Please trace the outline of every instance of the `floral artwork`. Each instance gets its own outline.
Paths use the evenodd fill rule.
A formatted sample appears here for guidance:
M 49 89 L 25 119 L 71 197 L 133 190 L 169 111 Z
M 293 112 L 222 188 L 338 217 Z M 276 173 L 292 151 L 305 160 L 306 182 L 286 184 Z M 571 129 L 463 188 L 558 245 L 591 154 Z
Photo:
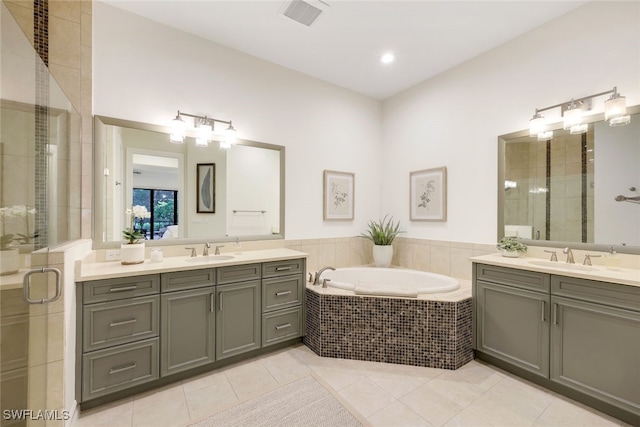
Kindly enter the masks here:
M 410 219 L 413 221 L 446 221 L 446 167 L 410 172 Z
M 323 205 L 324 209 L 323 220 L 352 220 L 354 213 L 354 173 L 330 171 L 324 170 L 324 178 Z

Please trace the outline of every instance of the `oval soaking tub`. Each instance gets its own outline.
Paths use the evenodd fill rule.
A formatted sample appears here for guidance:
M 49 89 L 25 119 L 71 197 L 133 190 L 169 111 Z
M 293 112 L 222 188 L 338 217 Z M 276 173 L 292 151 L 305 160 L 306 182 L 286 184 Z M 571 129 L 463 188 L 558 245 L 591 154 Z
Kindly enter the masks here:
M 382 296 L 415 297 L 425 294 L 450 292 L 459 288 L 460 284 L 458 280 L 450 277 L 434 273 L 398 268 L 354 267 L 342 268 L 333 271 L 327 270 L 322 273 L 321 280 L 328 279 L 327 286 L 352 291 L 358 295 L 378 295 Z

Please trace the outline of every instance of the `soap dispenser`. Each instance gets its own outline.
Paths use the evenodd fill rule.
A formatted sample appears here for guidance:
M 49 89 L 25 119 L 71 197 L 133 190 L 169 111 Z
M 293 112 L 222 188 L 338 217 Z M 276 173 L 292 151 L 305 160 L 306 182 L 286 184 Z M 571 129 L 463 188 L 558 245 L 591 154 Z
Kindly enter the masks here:
M 616 253 L 615 249 L 612 245 L 609 252 L 605 257 L 604 262 L 605 260 L 605 265 L 607 269 L 616 270 L 619 268 L 620 264 L 620 256 Z

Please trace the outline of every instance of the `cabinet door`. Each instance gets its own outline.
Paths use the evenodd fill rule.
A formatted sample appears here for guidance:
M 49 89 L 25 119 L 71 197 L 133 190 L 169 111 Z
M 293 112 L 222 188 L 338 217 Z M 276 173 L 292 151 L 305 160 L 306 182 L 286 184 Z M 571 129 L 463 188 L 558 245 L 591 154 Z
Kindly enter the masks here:
M 261 303 L 260 280 L 229 285 L 217 286 L 216 341 L 216 356 L 218 360 L 255 349 L 260 348 L 261 344 Z
M 161 377 L 209 363 L 215 361 L 214 344 L 215 322 L 215 286 L 206 288 L 169 293 L 161 295 Z
M 552 297 L 552 316 L 551 337 L 552 346 L 551 359 L 551 380 L 631 411 L 640 415 L 640 312 L 618 309 L 606 306 L 559 297 Z
M 477 350 L 508 362 L 548 379 L 549 369 L 549 296 L 546 294 L 478 281 L 477 286 L 477 311 L 476 315 L 477 329 Z

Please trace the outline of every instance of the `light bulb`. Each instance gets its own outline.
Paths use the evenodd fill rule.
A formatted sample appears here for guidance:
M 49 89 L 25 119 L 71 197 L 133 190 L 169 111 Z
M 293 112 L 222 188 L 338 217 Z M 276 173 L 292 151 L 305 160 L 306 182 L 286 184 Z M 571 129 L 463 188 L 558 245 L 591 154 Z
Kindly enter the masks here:
M 530 120 L 530 137 L 535 137 L 544 132 L 545 128 L 545 118 L 536 112 Z
M 233 127 L 231 122 L 229 122 L 229 125 L 225 132 L 224 139 L 225 142 L 229 144 L 235 144 L 237 139 L 237 134 L 235 128 Z
M 186 128 L 186 124 L 181 118 L 179 112 L 175 119 L 173 119 L 171 127 L 170 140 L 173 143 L 181 144 L 184 143 L 184 140 Z
M 573 102 L 572 102 L 569 109 L 564 112 L 564 123 L 563 130 L 569 130 L 572 126 L 580 125 L 582 121 L 582 109 Z

